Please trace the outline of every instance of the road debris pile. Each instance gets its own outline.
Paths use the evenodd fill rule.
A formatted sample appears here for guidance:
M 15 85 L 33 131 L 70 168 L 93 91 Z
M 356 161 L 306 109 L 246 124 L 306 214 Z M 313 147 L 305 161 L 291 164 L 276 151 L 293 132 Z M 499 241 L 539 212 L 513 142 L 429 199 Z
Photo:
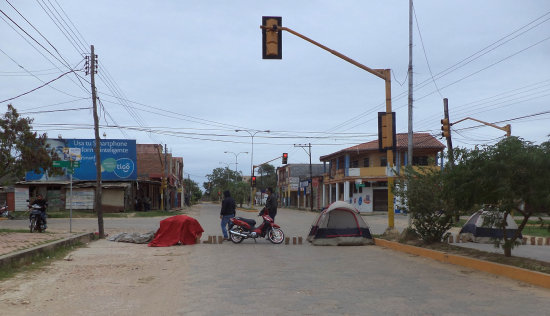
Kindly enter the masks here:
M 128 233 L 124 232 L 116 234 L 108 238 L 109 241 L 134 243 L 141 244 L 143 244 L 148 243 L 153 240 L 155 234 L 154 230 L 146 233 Z

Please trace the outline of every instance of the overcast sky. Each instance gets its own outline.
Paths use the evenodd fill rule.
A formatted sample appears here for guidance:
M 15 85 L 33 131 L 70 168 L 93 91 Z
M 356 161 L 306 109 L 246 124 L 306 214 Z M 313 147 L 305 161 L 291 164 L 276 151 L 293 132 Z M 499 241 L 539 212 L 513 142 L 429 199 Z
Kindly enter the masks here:
M 214 167 L 235 167 L 235 153 L 248 152 L 238 155 L 238 170 L 250 175 L 252 133 L 259 131 L 254 138 L 254 165 L 289 153 L 289 163 L 309 163 L 308 154 L 293 144 L 312 144 L 312 161 L 319 164 L 319 156 L 361 143 L 377 139 L 377 112 L 385 110 L 384 81 L 291 34 L 283 32 L 283 60 L 261 60 L 261 16 L 282 16 L 283 25 L 307 36 L 371 68 L 391 68 L 393 109 L 397 114 L 397 132 L 407 132 L 407 78 L 409 34 L 408 1 L 367 1 L 363 0 L 315 1 L 113 1 L 47 0 L 29 1 L 5 0 L 0 3 L 0 100 L 10 99 L 36 88 L 73 69 L 78 70 L 28 94 L 0 104 L 3 113 L 10 102 L 25 116 L 34 118 L 34 130 L 65 138 L 94 138 L 89 77 L 83 72 L 84 56 L 93 44 L 100 63 L 96 83 L 102 106 L 100 114 L 101 134 L 111 139 L 129 138 L 141 143 L 163 143 L 174 155 L 184 157 L 184 172 L 201 185 Z M 414 131 L 440 135 L 440 120 L 443 116 L 443 98 L 449 98 L 451 123 L 468 116 L 502 126 L 512 124 L 512 134 L 537 143 L 548 140 L 550 113 L 550 0 L 416 1 L 413 37 Z M 453 145 L 464 147 L 495 143 L 505 135 L 503 131 L 466 121 L 453 126 Z M 271 162 L 280 167 L 281 159 Z M 238 128 L 250 132 L 234 132 Z

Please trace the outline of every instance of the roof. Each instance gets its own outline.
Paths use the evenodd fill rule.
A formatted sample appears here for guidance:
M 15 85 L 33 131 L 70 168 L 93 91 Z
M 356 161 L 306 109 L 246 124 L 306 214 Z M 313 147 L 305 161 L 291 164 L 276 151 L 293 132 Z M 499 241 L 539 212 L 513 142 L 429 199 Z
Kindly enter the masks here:
M 434 149 L 439 151 L 444 149 L 446 147 L 442 143 L 430 134 L 428 133 L 413 133 L 413 149 Z M 338 156 L 347 153 L 354 152 L 379 151 L 378 145 L 379 146 L 378 140 L 368 142 L 357 145 L 320 157 L 321 161 L 329 159 L 335 156 Z M 396 144 L 396 150 L 406 150 L 408 147 L 408 133 L 397 133 L 396 136 L 397 139 Z

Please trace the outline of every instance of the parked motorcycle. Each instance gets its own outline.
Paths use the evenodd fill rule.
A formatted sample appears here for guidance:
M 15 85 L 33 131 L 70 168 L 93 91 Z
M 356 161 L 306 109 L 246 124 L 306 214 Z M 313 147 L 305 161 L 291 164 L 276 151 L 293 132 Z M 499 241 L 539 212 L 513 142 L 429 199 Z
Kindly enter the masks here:
M 14 218 L 10 213 L 8 209 L 8 205 L 7 204 L 3 204 L 5 205 L 0 206 L 0 217 L 4 217 L 9 219 L 13 219 Z
M 42 215 L 41 206 L 37 204 L 33 204 L 29 206 L 29 210 L 30 214 L 29 213 L 30 232 L 32 233 L 36 231 L 40 232 L 44 232 L 46 228 L 46 226 L 42 218 Z
M 248 238 L 254 238 L 265 237 L 275 244 L 281 244 L 284 240 L 284 234 L 279 225 L 275 224 L 273 219 L 268 214 L 266 209 L 264 207 L 257 216 L 261 216 L 263 220 L 262 224 L 256 227 L 256 220 L 240 217 L 235 217 L 230 219 L 229 230 L 229 235 L 232 242 L 239 243 Z

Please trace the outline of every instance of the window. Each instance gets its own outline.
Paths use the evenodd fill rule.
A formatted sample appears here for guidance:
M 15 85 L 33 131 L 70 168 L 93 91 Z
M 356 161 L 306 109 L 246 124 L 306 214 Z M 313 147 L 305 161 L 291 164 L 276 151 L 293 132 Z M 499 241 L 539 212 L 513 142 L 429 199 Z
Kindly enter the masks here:
M 364 158 L 363 165 L 363 167 L 369 167 L 370 165 L 370 163 L 369 158 Z
M 359 167 L 358 160 L 353 160 L 355 161 L 351 161 L 350 166 L 350 168 L 357 168 Z
M 426 166 L 428 165 L 428 157 L 426 156 L 414 156 L 413 159 L 413 165 L 417 165 Z
M 380 160 L 380 166 L 384 167 L 387 166 L 387 157 L 381 157 Z

